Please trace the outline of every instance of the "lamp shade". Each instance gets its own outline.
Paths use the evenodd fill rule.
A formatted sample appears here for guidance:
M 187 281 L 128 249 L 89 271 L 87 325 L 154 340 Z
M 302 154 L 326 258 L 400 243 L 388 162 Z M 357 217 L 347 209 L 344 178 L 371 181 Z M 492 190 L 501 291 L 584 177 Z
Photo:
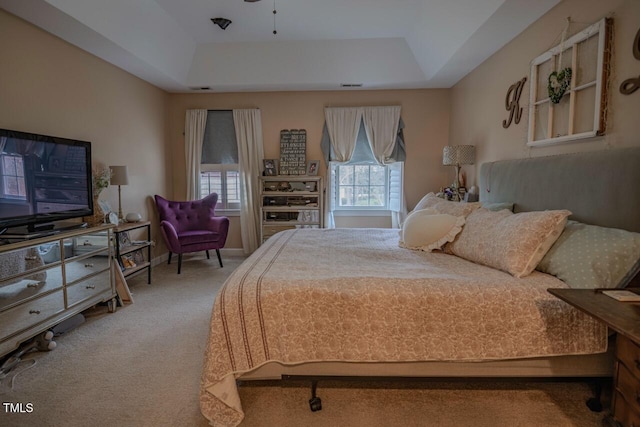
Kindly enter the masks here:
M 128 171 L 127 166 L 110 166 L 111 173 L 110 184 L 113 185 L 128 185 L 129 183 Z
M 475 160 L 475 146 L 471 145 L 457 145 L 455 146 L 445 146 L 443 150 L 443 165 L 457 165 L 474 164 Z

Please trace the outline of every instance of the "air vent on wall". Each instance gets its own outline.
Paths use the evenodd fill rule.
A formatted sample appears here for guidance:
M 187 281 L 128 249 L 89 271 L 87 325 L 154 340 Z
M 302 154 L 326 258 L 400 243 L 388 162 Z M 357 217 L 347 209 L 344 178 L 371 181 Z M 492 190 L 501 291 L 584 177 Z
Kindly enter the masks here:
M 364 85 L 361 83 L 343 83 L 339 86 L 346 88 L 357 87 L 361 87 Z

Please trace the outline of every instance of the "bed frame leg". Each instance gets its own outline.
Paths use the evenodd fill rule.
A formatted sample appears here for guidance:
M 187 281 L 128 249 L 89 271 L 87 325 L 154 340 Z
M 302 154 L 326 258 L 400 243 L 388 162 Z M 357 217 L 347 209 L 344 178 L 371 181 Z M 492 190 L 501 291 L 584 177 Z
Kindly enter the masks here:
M 316 396 L 317 385 L 318 381 L 317 380 L 313 380 L 311 384 L 311 398 L 309 401 L 310 408 L 312 412 L 320 411 L 322 408 L 322 403 L 320 398 Z
M 594 397 L 588 399 L 586 402 L 587 407 L 593 412 L 600 412 L 604 409 L 601 400 L 602 390 L 603 386 L 602 385 L 602 381 L 597 380 L 592 383 L 594 393 Z

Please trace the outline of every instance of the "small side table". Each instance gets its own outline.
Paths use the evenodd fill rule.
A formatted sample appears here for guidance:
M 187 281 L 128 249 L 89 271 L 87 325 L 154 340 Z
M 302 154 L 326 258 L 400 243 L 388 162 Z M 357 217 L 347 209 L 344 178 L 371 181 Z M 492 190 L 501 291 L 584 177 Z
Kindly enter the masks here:
M 640 304 L 635 303 L 618 301 L 606 295 L 602 294 L 600 290 L 586 289 L 560 289 L 550 288 L 548 292 L 607 325 L 610 328 L 618 333 L 616 341 L 616 358 L 614 372 L 614 385 L 612 401 L 612 417 L 608 417 L 607 421 L 613 426 L 623 426 L 640 425 Z
M 147 274 L 148 284 L 151 284 L 151 248 L 152 244 L 151 237 L 151 221 L 142 221 L 133 223 L 122 223 L 113 229 L 114 235 L 114 240 L 115 256 L 119 266 L 122 268 L 123 276 L 126 278 L 147 268 Z M 129 232 L 134 230 L 146 228 L 146 240 L 141 241 L 131 240 Z

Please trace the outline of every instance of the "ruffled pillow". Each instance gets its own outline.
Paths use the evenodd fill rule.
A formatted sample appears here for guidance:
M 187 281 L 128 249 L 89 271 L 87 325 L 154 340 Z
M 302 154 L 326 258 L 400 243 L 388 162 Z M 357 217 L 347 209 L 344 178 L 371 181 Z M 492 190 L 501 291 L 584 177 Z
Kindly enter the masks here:
M 474 203 L 448 201 L 435 195 L 434 193 L 427 193 L 416 205 L 412 213 L 425 209 L 430 208 L 436 209 L 438 213 L 447 214 L 455 216 L 467 216 L 476 209 L 482 206 L 479 202 L 472 202 Z
M 413 212 L 427 208 L 431 206 L 437 202 L 442 201 L 443 199 L 436 196 L 435 193 L 431 192 L 427 194 L 415 205 Z
M 455 216 L 447 214 L 442 214 L 432 208 L 426 208 L 411 213 L 406 219 L 403 225 L 399 246 L 408 249 L 427 251 L 439 250 L 445 244 L 454 240 L 457 234 L 460 233 L 465 222 L 464 216 Z

